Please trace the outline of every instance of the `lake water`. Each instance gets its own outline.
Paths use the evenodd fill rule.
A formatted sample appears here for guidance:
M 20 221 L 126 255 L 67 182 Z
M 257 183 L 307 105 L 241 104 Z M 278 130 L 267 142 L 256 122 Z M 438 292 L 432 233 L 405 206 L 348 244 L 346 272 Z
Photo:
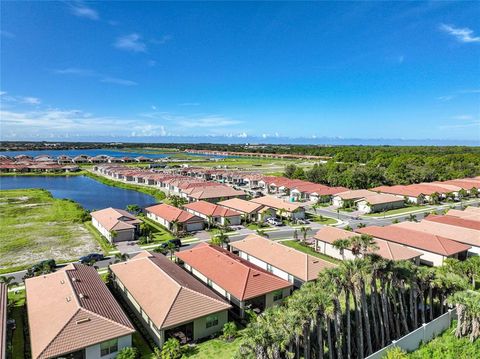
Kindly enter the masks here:
M 84 176 L 60 176 L 56 177 L 40 176 L 6 176 L 0 178 L 0 189 L 42 188 L 50 191 L 55 198 L 61 198 L 70 199 L 80 204 L 83 208 L 91 210 L 111 207 L 123 209 L 130 204 L 136 204 L 142 207 L 145 207 L 156 203 L 155 197 L 135 191 L 106 185 Z
M 156 153 L 156 154 L 141 152 L 143 151 L 133 152 L 127 152 L 119 150 L 119 151 L 104 149 L 76 149 L 72 150 L 43 150 L 21 151 L 0 151 L 0 155 L 12 156 L 22 155 L 26 155 L 34 157 L 36 156 L 43 155 L 57 157 L 61 155 L 66 155 L 72 157 L 80 155 L 87 155 L 93 157 L 99 155 L 105 155 L 113 157 L 135 157 L 144 156 L 150 158 L 163 158 L 171 156 L 171 153 Z M 211 157 L 219 158 L 223 158 L 227 156 L 217 156 L 211 155 L 197 154 L 185 153 L 192 156 L 204 157 L 213 158 Z M 184 153 L 183 151 L 178 153 Z

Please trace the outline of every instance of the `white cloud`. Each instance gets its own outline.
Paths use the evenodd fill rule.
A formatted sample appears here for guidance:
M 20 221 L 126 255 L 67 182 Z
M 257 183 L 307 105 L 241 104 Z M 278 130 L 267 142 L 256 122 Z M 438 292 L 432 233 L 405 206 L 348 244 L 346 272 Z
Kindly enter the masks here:
M 244 138 L 248 137 L 247 133 L 245 132 L 241 132 L 243 133 L 240 133 L 236 136 L 240 138 Z
M 456 96 L 452 95 L 445 95 L 447 96 L 443 96 L 437 97 L 438 100 L 446 102 L 447 101 L 453 100 L 452 99 Z
M 441 24 L 440 27 L 441 30 L 453 36 L 459 41 L 465 43 L 469 43 L 480 42 L 480 37 L 474 35 L 474 31 L 468 28 L 460 28 L 454 27 L 454 25 L 445 24 Z
M 96 75 L 95 71 L 88 69 L 80 68 L 68 67 L 70 68 L 58 69 L 53 70 L 54 74 L 67 75 L 88 76 L 94 76 Z
M 20 102 L 27 104 L 33 105 L 37 105 L 41 103 L 40 99 L 39 99 L 35 97 L 25 97 L 21 98 Z
M 469 115 L 455 115 L 457 116 L 453 116 L 452 119 L 459 120 L 472 120 L 473 118 L 473 116 Z
M 84 18 L 92 20 L 99 20 L 100 18 L 98 12 L 94 9 L 86 5 L 81 1 L 76 1 L 78 2 L 71 3 L 70 6 L 73 15 Z
M 53 70 L 54 73 L 60 75 L 69 75 L 85 77 L 93 77 L 98 78 L 100 82 L 120 85 L 127 86 L 134 86 L 139 84 L 134 81 L 126 79 L 119 78 L 103 74 L 98 73 L 91 69 L 79 68 L 70 67 L 70 68 L 61 69 L 57 69 Z
M 5 91 L 0 91 L 0 96 L 6 95 L 8 93 Z
M 142 41 L 142 37 L 138 34 L 137 33 L 133 33 L 128 35 L 122 36 L 117 38 L 114 44 L 115 47 L 122 50 L 136 52 L 146 52 L 147 48 L 145 43 Z
M 133 81 L 119 78 L 109 77 L 105 77 L 100 80 L 100 81 L 104 83 L 108 83 L 126 86 L 135 86 L 139 84 Z

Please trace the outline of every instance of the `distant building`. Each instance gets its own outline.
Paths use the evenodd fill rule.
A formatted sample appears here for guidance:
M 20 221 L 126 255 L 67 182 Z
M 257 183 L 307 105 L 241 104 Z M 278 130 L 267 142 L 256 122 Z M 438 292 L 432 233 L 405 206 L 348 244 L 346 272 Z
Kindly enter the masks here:
M 297 288 L 307 281 L 312 281 L 317 279 L 320 272 L 326 269 L 335 267 L 337 265 L 314 256 L 310 255 L 257 235 L 250 235 L 242 240 L 233 242 L 229 245 L 234 253 L 238 252 L 239 256 L 244 259 L 291 283 Z
M 335 227 L 325 226 L 318 230 L 314 237 L 315 244 L 314 245 L 315 251 L 337 259 L 344 259 L 349 260 L 356 259 L 351 247 L 344 249 L 343 254 L 332 245 L 336 240 L 347 239 L 354 237 L 360 236 L 359 234 Z M 419 264 L 422 253 L 418 251 L 396 243 L 386 241 L 379 239 L 374 239 L 375 245 L 379 248 L 370 250 L 369 253 L 373 253 L 378 255 L 387 260 L 391 260 L 395 261 L 402 260 L 410 260 L 417 264 Z
M 170 230 L 182 231 L 191 232 L 201 230 L 204 228 L 204 219 L 198 216 L 192 214 L 186 211 L 167 204 L 159 204 L 145 208 L 145 211 L 148 218 L 160 224 Z
M 198 216 L 202 218 L 207 222 L 211 221 L 211 224 L 216 224 L 224 226 L 227 225 L 237 225 L 241 224 L 241 214 L 238 212 L 223 206 L 204 201 L 197 201 L 185 205 L 184 207 L 186 211 L 194 215 Z
M 57 272 L 27 279 L 25 280 L 26 300 L 32 359 L 63 358 L 100 359 L 114 359 L 122 348 L 132 346 L 132 335 L 135 329 L 94 268 L 76 263 L 68 265 Z
M 420 260 L 421 263 L 433 266 L 441 266 L 447 258 L 465 259 L 467 256 L 467 252 L 472 246 L 457 242 L 443 236 L 426 233 L 420 231 L 399 227 L 395 225 L 391 225 L 385 227 L 373 226 L 357 229 L 357 232 L 371 235 L 372 237 L 392 242 L 414 249 L 422 253 Z
M 92 222 L 93 226 L 106 238 L 112 243 L 117 242 L 134 240 L 139 231 L 139 225 L 143 222 L 127 211 L 110 207 L 102 210 L 91 212 Z
M 301 219 L 305 218 L 305 211 L 304 207 L 292 202 L 286 202 L 281 199 L 271 196 L 262 196 L 264 197 L 255 198 L 251 200 L 251 202 L 264 205 L 266 207 L 273 209 L 278 216 L 283 212 L 283 216 L 294 219 Z

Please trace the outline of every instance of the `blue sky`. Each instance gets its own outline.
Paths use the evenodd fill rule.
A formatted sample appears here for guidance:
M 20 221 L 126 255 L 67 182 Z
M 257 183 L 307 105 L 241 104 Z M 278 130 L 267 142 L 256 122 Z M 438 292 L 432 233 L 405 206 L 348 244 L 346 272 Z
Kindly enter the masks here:
M 478 2 L 279 2 L 208 2 L 1 2 L 1 139 L 6 140 L 33 139 L 159 141 L 178 138 L 210 136 L 212 141 L 256 137 L 266 142 L 280 138 L 346 138 L 369 139 L 435 139 L 480 142 L 480 6 Z

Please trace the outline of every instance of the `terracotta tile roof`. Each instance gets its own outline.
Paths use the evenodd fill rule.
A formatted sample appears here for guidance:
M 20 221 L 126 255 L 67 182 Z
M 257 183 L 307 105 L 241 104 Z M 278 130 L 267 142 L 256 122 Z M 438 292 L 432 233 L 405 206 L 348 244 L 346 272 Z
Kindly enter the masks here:
M 368 190 L 362 189 L 358 190 L 350 190 L 336 194 L 336 195 L 344 200 L 354 200 L 363 198 L 375 195 L 377 193 Z
M 365 201 L 370 204 L 372 205 L 397 202 L 402 202 L 405 200 L 402 198 L 394 195 L 388 194 L 378 193 L 380 194 L 374 194 L 364 198 L 357 200 L 360 201 Z
M 4 283 L 0 283 L 0 359 L 6 359 L 6 340 L 7 332 L 6 328 L 7 324 L 7 293 L 8 295 L 7 287 Z
M 211 203 L 204 201 L 197 201 L 184 205 L 184 208 L 203 214 L 207 216 L 218 217 L 230 217 L 238 216 L 242 215 L 238 212 L 223 206 Z
M 32 358 L 49 358 L 58 356 L 115 338 L 131 334 L 135 331 L 129 320 L 93 267 L 86 266 L 79 264 L 70 264 L 64 268 L 54 273 L 28 279 L 25 282 L 28 318 L 32 353 Z
M 303 208 L 303 207 L 297 204 L 289 202 L 286 202 L 278 198 L 271 196 L 262 196 L 264 197 L 255 198 L 251 200 L 251 202 L 261 204 L 272 208 L 277 210 L 282 209 L 283 209 L 289 212 L 293 212 L 299 209 Z
M 211 290 L 180 267 L 161 254 L 143 252 L 129 261 L 115 264 L 110 267 L 114 274 L 128 290 L 135 300 L 142 308 L 158 329 L 163 329 L 187 322 L 217 312 L 228 310 L 231 306 Z
M 186 211 L 167 204 L 159 204 L 145 208 L 145 211 L 150 212 L 168 221 L 168 222 L 177 221 L 180 223 L 191 222 L 203 222 L 203 219 L 190 213 Z
M 290 274 L 304 281 L 309 281 L 317 279 L 320 272 L 325 269 L 337 266 L 332 263 L 283 245 L 277 242 L 269 240 L 254 234 L 248 236 L 243 240 L 232 242 L 231 247 L 238 249 L 242 251 Z
M 263 206 L 263 205 L 237 198 L 234 198 L 219 202 L 218 203 L 218 204 L 228 208 L 230 208 L 239 212 L 245 213 L 249 213 L 248 214 L 257 212 L 264 207 Z
M 190 192 L 186 192 L 190 195 L 189 196 L 198 200 L 204 199 L 236 197 L 245 195 L 245 191 L 235 190 L 234 188 L 224 185 L 217 185 L 215 186 L 193 187 Z
M 476 213 L 480 214 L 480 207 L 476 207 L 470 206 L 466 208 L 465 209 L 464 211 L 468 213 Z
M 424 232 L 430 234 L 444 237 L 452 240 L 456 242 L 463 243 L 471 246 L 480 247 L 480 231 L 472 229 L 459 227 L 457 226 L 441 223 L 423 220 L 419 223 L 411 222 L 404 222 L 396 224 L 393 226 Z
M 421 256 L 422 253 L 402 245 L 378 239 L 374 239 L 375 243 L 379 249 L 369 251 L 370 253 L 374 253 L 388 260 L 409 260 Z M 359 234 L 338 228 L 325 226 L 315 233 L 314 239 L 331 244 L 339 239 L 348 239 Z
M 480 230 L 480 213 L 477 221 L 466 218 L 462 218 L 448 215 L 444 216 L 434 215 L 430 215 L 424 218 L 427 221 L 429 221 L 441 223 L 475 230 Z M 479 234 L 480 236 L 480 231 Z
M 421 195 L 430 195 L 436 192 L 439 193 L 446 193 L 451 192 L 440 187 L 428 184 L 414 184 L 410 185 L 405 185 L 385 186 L 381 186 L 370 189 L 373 191 L 391 194 L 412 197 L 417 197 Z
M 475 188 L 479 189 L 480 187 L 480 182 L 475 181 L 471 181 L 460 179 L 458 180 L 451 180 L 445 181 L 442 183 L 455 185 L 461 187 L 466 190 L 472 190 L 470 189 Z
M 477 213 L 473 211 L 469 211 L 463 210 L 465 211 L 460 210 L 450 209 L 446 214 L 449 216 L 467 219 L 473 221 L 475 221 L 479 222 L 480 220 L 480 213 Z
M 103 227 L 109 231 L 111 230 L 115 230 L 134 229 L 136 224 L 143 222 L 127 211 L 110 207 L 102 210 L 91 212 L 91 216 L 97 220 Z
M 444 237 L 404 228 L 393 225 L 388 227 L 371 226 L 355 230 L 359 233 L 363 233 L 368 234 L 374 237 L 397 243 L 416 249 L 424 250 L 429 252 L 438 254 L 444 256 L 449 256 L 466 251 L 471 247 L 464 244 L 456 242 Z
M 202 243 L 189 250 L 179 251 L 176 256 L 234 296 L 241 301 L 254 298 L 279 289 L 291 287 L 290 283 L 231 253 L 216 246 L 213 246 L 206 243 Z

